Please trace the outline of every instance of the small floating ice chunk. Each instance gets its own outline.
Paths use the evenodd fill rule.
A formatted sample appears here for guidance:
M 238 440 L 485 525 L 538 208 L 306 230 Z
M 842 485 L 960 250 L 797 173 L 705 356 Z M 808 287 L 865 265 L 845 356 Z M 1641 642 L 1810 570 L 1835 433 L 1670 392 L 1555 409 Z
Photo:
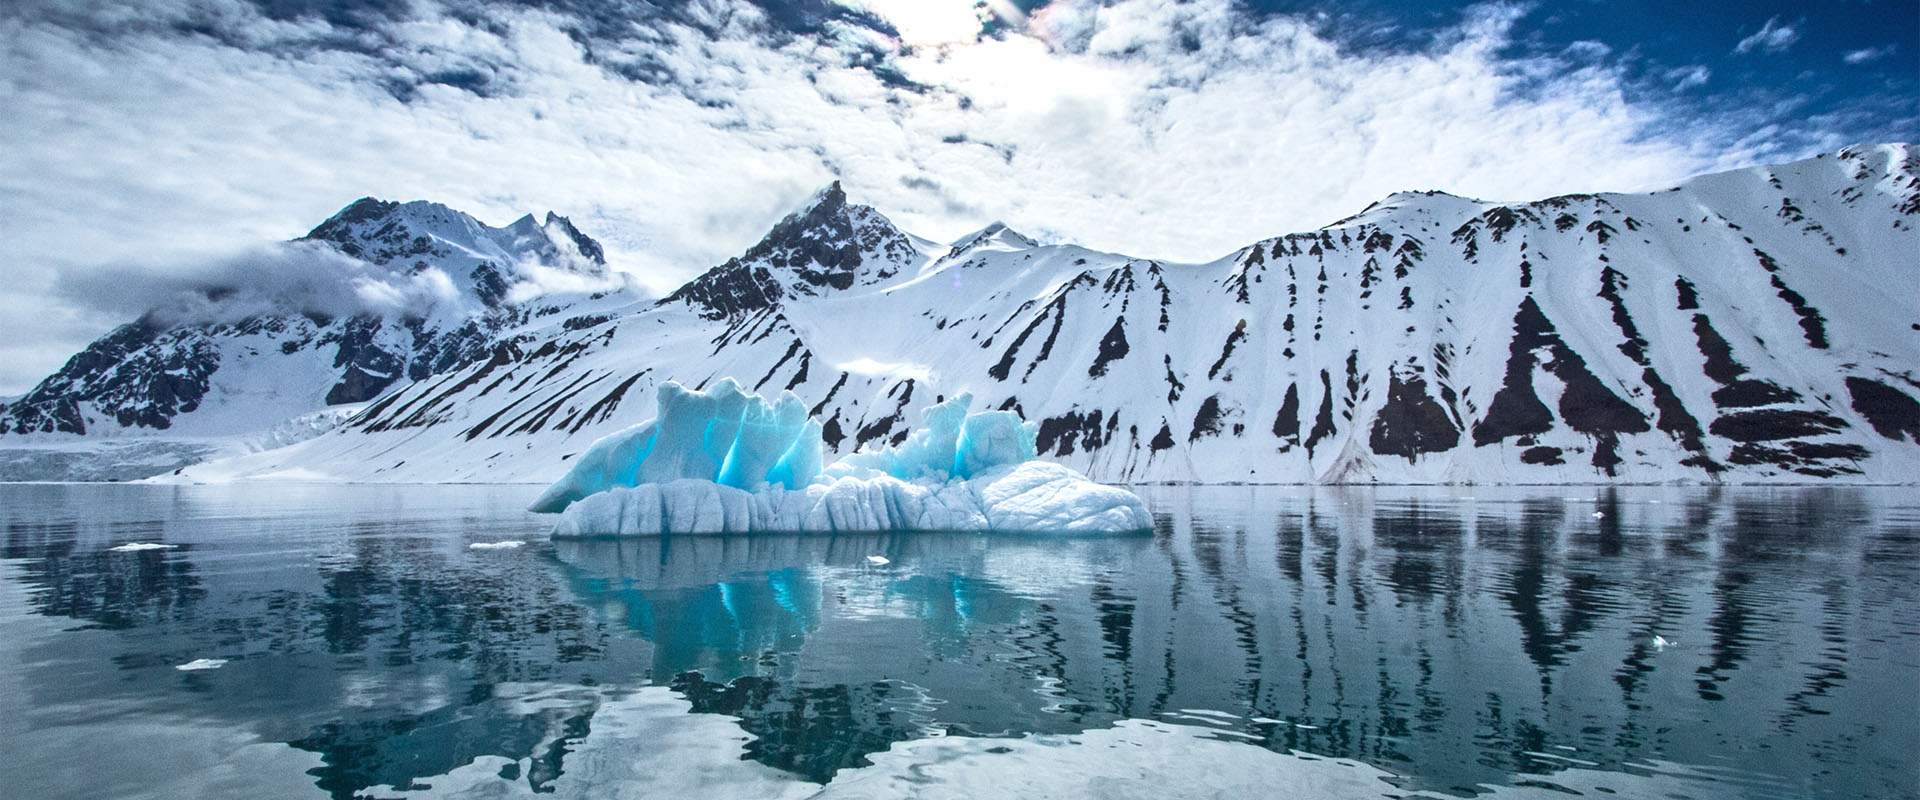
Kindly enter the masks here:
M 883 566 L 889 564 L 890 560 L 884 556 L 872 555 L 866 556 L 866 561 L 870 564 L 877 566 Z
M 1530 750 L 1522 751 L 1523 755 L 1529 756 L 1536 759 L 1573 764 L 1583 766 L 1599 766 L 1596 762 L 1564 756 L 1556 754 Z
M 174 667 L 178 671 L 200 671 L 218 669 L 229 662 L 225 659 L 200 658 Z
M 469 544 L 468 548 L 472 550 L 498 550 L 519 548 L 526 543 L 521 540 L 504 540 L 506 541 L 488 542 L 474 542 Z
M 1210 713 L 1161 712 L 1161 716 L 1169 719 L 1187 721 L 1220 726 L 1229 726 L 1233 724 L 1234 720 L 1217 718 Z
M 1605 517 L 1605 513 L 1600 511 L 1592 512 L 1591 517 L 1598 519 Z
M 133 542 L 110 548 L 111 552 L 135 552 L 174 549 L 177 545 L 151 542 Z
M 1182 708 L 1177 710 L 1183 714 L 1204 716 L 1231 722 L 1239 720 L 1239 716 L 1229 713 L 1217 710 L 1198 708 Z
M 1677 643 L 1673 640 L 1668 639 L 1657 634 L 1652 637 L 1652 643 L 1656 650 L 1663 650 Z

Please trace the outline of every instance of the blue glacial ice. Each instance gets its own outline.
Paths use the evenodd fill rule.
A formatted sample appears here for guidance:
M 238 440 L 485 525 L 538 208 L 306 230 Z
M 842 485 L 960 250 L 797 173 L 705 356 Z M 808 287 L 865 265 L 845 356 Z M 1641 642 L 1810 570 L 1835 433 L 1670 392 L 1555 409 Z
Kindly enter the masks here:
M 600 439 L 530 506 L 532 511 L 562 513 L 553 533 L 559 537 L 696 533 L 883 531 L 900 530 L 1113 533 L 1151 529 L 1152 523 L 1142 500 L 1128 491 L 1095 483 L 1067 467 L 1035 459 L 1035 426 L 1006 411 L 967 413 L 972 396 L 963 394 L 925 410 L 923 423 L 897 447 L 853 454 L 822 467 L 821 425 L 806 416 L 804 404 L 789 391 L 770 404 L 725 378 L 703 393 L 670 382 L 658 387 L 657 418 Z

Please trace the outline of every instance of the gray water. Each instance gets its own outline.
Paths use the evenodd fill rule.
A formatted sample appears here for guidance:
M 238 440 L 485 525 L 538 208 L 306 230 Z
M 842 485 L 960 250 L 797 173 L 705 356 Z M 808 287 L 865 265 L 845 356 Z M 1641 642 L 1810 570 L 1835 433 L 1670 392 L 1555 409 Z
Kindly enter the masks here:
M 544 519 L 519 510 L 537 487 L 99 486 L 0 485 L 0 793 L 7 797 L 302 796 L 585 794 L 643 779 L 660 794 L 804 795 L 873 770 L 877 755 L 942 736 L 1050 743 L 1144 719 L 1203 738 L 1223 763 L 1359 769 L 1383 796 L 1622 794 L 1691 797 L 1914 797 L 1920 789 L 1920 510 L 1910 490 L 1835 488 L 1145 488 L 1159 524 L 1153 536 L 1061 539 L 915 533 L 547 542 Z M 1039 768 L 1028 750 L 1002 746 L 977 751 L 998 775 Z M 1154 787 L 1149 797 L 1208 793 L 1202 783 Z M 1097 774 L 1132 763 L 1092 760 L 1080 767 Z M 199 658 L 225 660 L 218 669 L 178 670 Z M 129 542 L 166 543 L 167 549 L 112 551 Z M 471 547 L 521 539 L 519 548 Z

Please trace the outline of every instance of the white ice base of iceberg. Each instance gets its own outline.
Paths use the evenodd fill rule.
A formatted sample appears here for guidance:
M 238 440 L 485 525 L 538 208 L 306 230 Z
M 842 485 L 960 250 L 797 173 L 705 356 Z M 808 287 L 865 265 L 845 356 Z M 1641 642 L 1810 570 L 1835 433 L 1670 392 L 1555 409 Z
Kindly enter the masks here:
M 1120 533 L 1150 530 L 1154 524 L 1141 499 L 1124 490 L 1095 483 L 1071 469 L 1048 462 L 1030 461 L 992 467 L 965 481 L 907 481 L 885 475 L 849 476 L 792 489 L 765 484 L 755 493 L 696 478 L 613 488 L 592 494 L 567 506 L 552 535 L 558 538 L 633 535 L 775 532 L 872 532 L 896 530 L 1079 533 Z

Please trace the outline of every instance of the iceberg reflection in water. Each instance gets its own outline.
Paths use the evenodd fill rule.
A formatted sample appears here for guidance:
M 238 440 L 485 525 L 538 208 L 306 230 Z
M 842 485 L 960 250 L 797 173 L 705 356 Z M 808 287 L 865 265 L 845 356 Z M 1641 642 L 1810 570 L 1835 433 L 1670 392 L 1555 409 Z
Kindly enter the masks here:
M 0 486 L 0 743 L 0 785 L 23 796 L 619 796 L 962 796 L 981 793 L 1180 796 L 1280 785 L 1332 796 L 1426 793 L 1560 796 L 1560 790 L 1702 797 L 1900 797 L 1920 783 L 1914 685 L 1920 685 L 1920 507 L 1901 490 L 1143 488 L 1159 524 L 1153 536 L 1060 539 L 924 533 L 545 541 L 519 487 L 285 487 Z M 114 550 L 129 541 L 164 543 L 169 549 Z M 521 541 L 519 549 L 470 549 L 470 544 Z M 204 658 L 220 669 L 177 670 Z

